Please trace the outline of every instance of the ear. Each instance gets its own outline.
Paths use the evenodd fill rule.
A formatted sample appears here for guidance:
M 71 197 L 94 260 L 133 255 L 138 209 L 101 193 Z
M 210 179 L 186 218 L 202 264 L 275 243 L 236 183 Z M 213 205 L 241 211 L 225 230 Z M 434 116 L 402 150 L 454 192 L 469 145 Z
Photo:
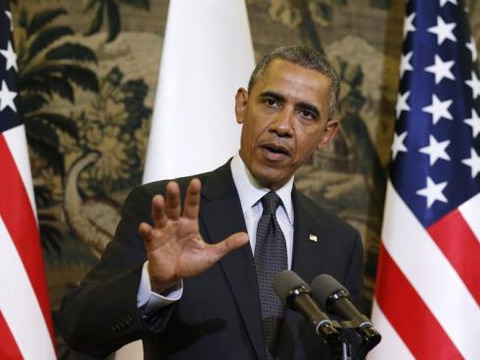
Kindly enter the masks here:
M 339 129 L 340 125 L 338 120 L 332 118 L 328 120 L 325 128 L 322 137 L 317 145 L 317 150 L 319 150 L 328 144 L 334 137 L 337 133 Z
M 239 88 L 237 91 L 235 98 L 235 111 L 236 119 L 238 124 L 242 124 L 244 119 L 244 113 L 245 113 L 249 95 L 247 91 L 243 88 Z

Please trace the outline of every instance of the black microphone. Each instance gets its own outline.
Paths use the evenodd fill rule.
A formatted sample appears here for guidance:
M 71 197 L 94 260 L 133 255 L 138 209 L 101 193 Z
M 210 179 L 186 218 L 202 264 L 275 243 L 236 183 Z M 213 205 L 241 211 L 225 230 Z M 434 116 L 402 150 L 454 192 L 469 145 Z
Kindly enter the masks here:
M 347 321 L 346 323 L 357 331 L 363 337 L 363 344 L 366 351 L 370 350 L 380 342 L 381 336 L 375 328 L 370 320 L 357 309 L 351 301 L 349 291 L 330 275 L 324 274 L 318 276 L 312 281 L 311 286 L 314 296 L 326 310 L 341 317 Z
M 337 342 L 339 333 L 333 325 L 331 320 L 320 310 L 314 301 L 311 296 L 311 289 L 296 273 L 290 270 L 285 270 L 278 273 L 274 280 L 273 286 L 276 293 L 284 305 L 293 310 L 302 313 L 311 323 L 314 327 L 316 333 L 329 343 Z

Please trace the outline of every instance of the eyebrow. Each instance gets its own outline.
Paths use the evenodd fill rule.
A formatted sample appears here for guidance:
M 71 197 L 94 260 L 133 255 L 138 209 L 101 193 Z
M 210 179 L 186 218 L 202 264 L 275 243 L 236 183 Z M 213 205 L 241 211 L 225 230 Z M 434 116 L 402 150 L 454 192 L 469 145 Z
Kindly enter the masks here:
M 286 98 L 282 95 L 278 93 L 271 91 L 267 91 L 260 94 L 260 95 L 262 98 L 271 97 L 278 100 L 284 101 L 285 99 Z
M 311 111 L 316 117 L 320 117 L 320 112 L 317 107 L 311 104 L 303 102 L 301 102 L 297 104 L 296 103 L 295 107 L 303 110 Z M 283 102 L 285 101 L 285 97 L 282 95 L 278 93 L 271 91 L 267 91 L 260 94 L 261 97 L 264 98 L 270 97 Z

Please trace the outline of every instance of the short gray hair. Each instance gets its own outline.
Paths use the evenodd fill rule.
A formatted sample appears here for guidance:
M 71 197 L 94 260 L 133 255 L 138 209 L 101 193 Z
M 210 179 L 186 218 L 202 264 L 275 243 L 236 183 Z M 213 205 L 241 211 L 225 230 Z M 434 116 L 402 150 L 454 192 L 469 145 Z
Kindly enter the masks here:
M 273 60 L 278 59 L 287 61 L 305 68 L 314 70 L 319 72 L 327 77 L 331 80 L 330 93 L 330 100 L 329 104 L 331 114 L 336 110 L 340 92 L 340 80 L 338 75 L 333 67 L 323 54 L 311 48 L 304 46 L 297 45 L 295 46 L 288 46 L 276 48 L 271 52 L 261 58 L 257 64 L 250 78 L 248 85 L 248 89 L 249 93 L 253 86 L 262 75 L 267 67 Z

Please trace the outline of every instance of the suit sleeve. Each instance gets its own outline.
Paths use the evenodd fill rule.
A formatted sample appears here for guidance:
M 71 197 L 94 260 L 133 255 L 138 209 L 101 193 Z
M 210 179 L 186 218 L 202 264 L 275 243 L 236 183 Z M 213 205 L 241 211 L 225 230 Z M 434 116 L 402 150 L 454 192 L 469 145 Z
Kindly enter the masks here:
M 151 223 L 151 202 L 153 194 L 144 187 L 137 187 L 128 196 L 122 209 L 122 215 L 116 231 L 114 239 L 106 248 L 98 265 L 93 268 L 86 276 L 80 285 L 64 298 L 60 310 L 60 331 L 67 343 L 72 349 L 93 355 L 103 357 L 132 341 L 139 339 L 153 330 L 158 331 L 162 330 L 168 319 L 172 306 L 163 309 L 155 316 L 153 326 L 145 322 L 140 311 L 137 307 L 137 296 L 143 263 L 146 259 L 143 242 L 138 233 L 138 227 L 141 221 Z

